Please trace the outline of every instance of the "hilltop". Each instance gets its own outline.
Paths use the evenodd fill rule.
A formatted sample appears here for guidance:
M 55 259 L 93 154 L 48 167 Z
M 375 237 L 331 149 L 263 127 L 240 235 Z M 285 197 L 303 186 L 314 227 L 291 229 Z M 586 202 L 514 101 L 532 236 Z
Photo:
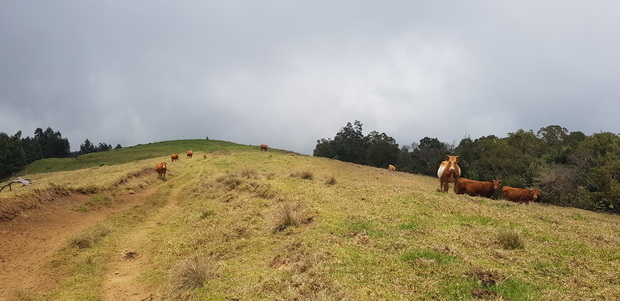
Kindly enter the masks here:
M 0 300 L 390 300 L 477 300 L 563 300 L 612 299 L 620 297 L 620 282 L 616 274 L 620 267 L 620 216 L 534 203 L 527 206 L 506 201 L 439 193 L 437 178 L 397 172 L 272 149 L 262 153 L 258 147 L 211 140 L 184 140 L 160 142 L 81 156 L 74 159 L 40 160 L 24 169 L 34 184 L 0 193 L 0 271 Z M 152 167 L 159 162 L 168 161 L 167 181 L 159 180 Z M 171 152 L 181 152 L 180 162 L 169 162 Z M 183 155 L 188 148 L 197 153 L 190 160 Z

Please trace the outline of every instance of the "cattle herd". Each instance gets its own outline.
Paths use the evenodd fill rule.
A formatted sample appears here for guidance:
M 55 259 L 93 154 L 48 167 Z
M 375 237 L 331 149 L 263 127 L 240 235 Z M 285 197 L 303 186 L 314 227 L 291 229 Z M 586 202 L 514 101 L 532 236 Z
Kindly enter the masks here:
M 494 197 L 496 192 L 502 184 L 502 180 L 478 181 L 459 177 L 462 173 L 458 164 L 460 160 L 459 156 L 447 156 L 446 160 L 441 163 L 438 170 L 438 177 L 440 181 L 440 190 L 447 193 L 449 189 L 449 183 L 454 183 L 454 192 L 457 194 L 466 194 L 472 196 L 480 196 L 490 198 Z M 537 200 L 541 192 L 540 190 L 536 189 L 517 188 L 504 185 L 501 189 L 501 199 L 528 204 L 531 201 Z
M 489 198 L 493 198 L 502 184 L 501 180 L 480 181 L 463 178 L 461 176 L 461 170 L 458 164 L 461 161 L 459 156 L 448 155 L 445 160 L 441 162 L 437 173 L 440 183 L 439 191 L 447 193 L 449 190 L 449 184 L 454 182 L 454 192 L 457 194 L 466 194 L 472 196 L 479 196 Z M 529 202 L 537 200 L 541 192 L 539 189 L 529 189 L 504 186 L 501 189 L 501 199 L 528 204 Z M 157 163 L 155 169 L 158 173 L 158 177 L 165 181 L 165 176 L 167 169 L 167 162 Z M 170 160 L 174 162 L 179 160 L 179 153 L 173 153 Z M 260 151 L 267 151 L 268 147 L 266 144 L 260 144 Z M 192 158 L 193 154 L 193 150 L 186 151 L 187 158 Z M 388 167 L 388 171 L 394 172 L 397 168 L 391 164 Z M 207 159 L 207 155 L 203 153 L 203 159 Z

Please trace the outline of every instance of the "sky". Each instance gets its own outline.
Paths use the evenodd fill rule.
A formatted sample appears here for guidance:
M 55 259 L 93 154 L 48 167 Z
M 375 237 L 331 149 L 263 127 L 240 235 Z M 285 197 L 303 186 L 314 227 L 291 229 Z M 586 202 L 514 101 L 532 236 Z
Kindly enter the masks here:
M 33 137 L 35 129 L 50 127 L 68 139 L 74 151 L 88 138 L 91 142 L 126 146 L 178 139 L 214 139 L 252 145 L 267 144 L 272 147 L 311 155 L 319 138 L 333 138 L 348 122 L 361 121 L 364 135 L 374 131 L 393 137 L 400 146 L 416 143 L 426 136 L 457 145 L 465 137 L 474 139 L 490 135 L 504 137 L 520 129 L 536 131 L 552 124 L 589 135 L 600 132 L 620 133 L 620 1 L 531 0 L 519 1 L 316 0 L 310 1 L 267 0 L 256 1 L 72 0 L 4 0 L 0 2 L 0 132 Z

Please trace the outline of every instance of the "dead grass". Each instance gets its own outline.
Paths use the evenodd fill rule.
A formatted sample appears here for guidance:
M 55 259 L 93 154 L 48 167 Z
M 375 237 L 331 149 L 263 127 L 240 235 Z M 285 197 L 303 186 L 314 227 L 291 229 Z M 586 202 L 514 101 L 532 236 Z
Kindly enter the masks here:
M 297 172 L 293 172 L 289 175 L 292 177 L 294 177 L 306 180 L 313 180 L 314 178 L 314 174 L 310 171 L 295 171 Z
M 497 238 L 500 245 L 503 249 L 510 250 L 519 249 L 524 248 L 524 244 L 523 240 L 521 236 L 522 231 L 518 229 L 512 228 L 507 229 L 501 229 L 498 234 Z
M 294 204 L 288 203 L 281 203 L 283 204 L 278 204 L 275 210 L 273 220 L 272 233 L 281 232 L 290 227 L 296 227 L 301 225 L 303 221 L 303 209 L 299 203 Z
M 111 232 L 111 230 L 108 226 L 99 225 L 92 228 L 86 230 L 78 234 L 70 239 L 69 244 L 71 247 L 79 249 L 91 248 L 99 241 Z
M 185 293 L 202 287 L 211 279 L 215 278 L 217 274 L 217 265 L 203 255 L 194 255 L 177 263 L 169 272 L 169 284 L 172 295 L 179 296 Z

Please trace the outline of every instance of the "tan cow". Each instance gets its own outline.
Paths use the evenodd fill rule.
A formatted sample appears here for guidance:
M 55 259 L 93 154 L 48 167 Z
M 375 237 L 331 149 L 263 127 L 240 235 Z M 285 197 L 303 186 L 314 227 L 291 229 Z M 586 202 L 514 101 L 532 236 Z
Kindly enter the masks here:
M 193 150 L 189 150 L 186 152 L 187 158 L 192 158 L 193 154 Z
M 448 193 L 449 187 L 449 183 L 455 183 L 454 190 L 456 194 L 456 182 L 459 178 L 461 174 L 461 170 L 458 164 L 460 160 L 459 156 L 454 156 L 448 155 L 445 161 L 441 162 L 441 163 L 438 169 L 438 177 L 440 181 L 440 187 L 439 191 Z
M 178 161 L 179 159 L 179 153 L 173 153 L 171 156 L 172 163 L 173 162 Z
M 163 180 L 165 180 L 165 176 L 167 169 L 167 164 L 166 162 L 162 162 L 157 164 L 156 165 L 155 170 L 156 170 L 158 174 L 158 178 L 160 178 Z
M 521 202 L 527 204 L 531 201 L 535 201 L 539 196 L 541 192 L 539 189 L 532 189 L 516 188 L 508 186 L 504 186 L 502 189 L 502 199 L 511 201 L 516 202 Z
M 392 172 L 396 171 L 396 167 L 394 165 L 390 164 L 389 164 L 388 168 L 389 169 L 387 170 Z

